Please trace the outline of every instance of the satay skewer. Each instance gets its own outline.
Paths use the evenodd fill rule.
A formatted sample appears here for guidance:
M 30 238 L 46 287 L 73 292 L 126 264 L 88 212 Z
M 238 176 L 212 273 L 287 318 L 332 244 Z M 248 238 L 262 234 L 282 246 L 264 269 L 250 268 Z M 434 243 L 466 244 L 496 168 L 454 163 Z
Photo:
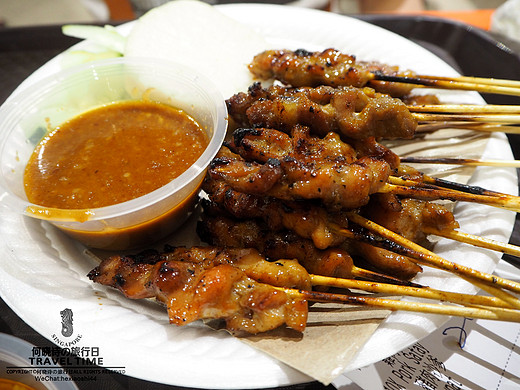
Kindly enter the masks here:
M 431 177 L 427 175 L 421 175 L 421 181 L 418 181 L 391 176 L 389 182 L 410 187 L 423 186 L 428 186 L 432 189 L 445 187 L 454 190 L 480 196 L 486 196 L 487 198 L 496 197 L 499 199 L 510 199 L 517 200 L 519 197 L 485 189 L 481 187 L 471 186 L 449 181 L 442 179 Z M 461 242 L 515 256 L 520 256 L 520 247 L 511 244 L 505 243 L 499 241 L 454 230 L 440 230 L 430 226 L 423 226 L 423 232 L 427 234 L 431 234 L 447 238 Z
M 451 122 L 447 121 L 448 122 L 432 122 L 424 124 L 420 124 L 416 127 L 415 134 L 419 135 L 423 133 L 429 133 L 444 129 L 474 130 L 473 131 L 492 133 L 495 132 L 499 132 L 507 134 L 520 134 L 520 127 L 518 126 L 496 123 L 491 123 L 465 122 L 455 121 Z
M 324 302 L 343 303 L 387 309 L 393 311 L 406 311 L 424 313 L 466 317 L 478 319 L 484 319 L 516 322 L 520 322 L 520 312 L 512 309 L 488 307 L 474 307 L 460 306 L 403 301 L 369 296 L 362 296 L 351 294 L 339 294 L 283 288 L 281 287 L 275 287 L 283 291 L 288 295 L 292 297 L 306 299 L 310 301 Z
M 442 76 L 418 75 L 418 77 L 422 79 L 439 80 L 446 81 L 465 82 L 490 85 L 510 87 L 516 87 L 520 88 L 520 81 L 516 80 L 489 78 L 469 76 L 458 76 L 454 77 Z
M 382 239 L 378 239 L 370 235 L 352 231 L 335 225 L 330 225 L 336 233 L 341 234 L 350 239 L 361 240 L 375 246 L 378 246 L 387 250 L 404 255 L 416 261 L 422 265 L 429 265 L 449 272 L 453 272 L 463 279 L 507 303 L 511 307 L 520 309 L 520 300 L 506 291 L 494 286 L 487 280 L 480 280 L 470 275 L 474 272 L 480 272 L 470 268 L 458 272 L 460 266 L 454 263 L 448 262 L 447 268 L 441 264 L 435 264 L 438 262 L 446 262 L 448 261 L 440 257 L 416 244 L 414 244 L 418 251 L 402 245 L 402 242 L 411 242 L 403 237 L 385 228 L 370 221 L 366 221 L 377 226 L 376 231 L 383 230 L 392 233 L 396 238 L 396 242 L 386 236 Z M 425 256 L 431 258 L 425 261 Z M 518 289 L 520 285 L 513 287 Z M 494 280 L 492 275 L 490 280 Z M 489 279 L 488 274 L 485 278 Z M 506 283 L 511 282 L 506 280 Z
M 509 308 L 490 306 L 493 302 L 492 298 L 476 297 L 461 306 L 450 304 L 436 304 L 404 301 L 351 293 L 340 294 L 312 291 L 307 272 L 292 260 L 281 260 L 277 263 L 268 262 L 260 253 L 249 250 L 233 250 L 217 247 L 197 247 L 190 249 L 179 247 L 163 254 L 150 253 L 151 259 L 122 256 L 112 256 L 104 260 L 88 273 L 88 277 L 95 282 L 118 289 L 129 299 L 154 298 L 166 305 L 171 324 L 184 325 L 199 319 L 223 318 L 231 330 L 255 333 L 266 331 L 285 325 L 299 331 L 304 331 L 307 314 L 307 301 L 342 303 L 416 312 L 520 322 L 520 312 Z
M 455 193 L 464 193 L 470 195 L 474 195 L 509 200 L 514 204 L 520 201 L 520 197 L 513 195 L 487 189 L 477 186 L 473 186 L 459 183 L 437 178 L 431 177 L 422 173 L 420 180 L 413 179 L 394 176 L 389 176 L 387 183 L 398 186 L 404 186 L 414 188 L 421 188 L 433 190 L 452 191 Z
M 492 196 L 503 197 L 512 197 L 516 198 L 516 196 L 495 191 L 483 188 L 483 187 L 464 184 L 430 176 L 420 172 L 420 180 L 418 180 L 402 177 L 390 176 L 389 183 L 408 186 L 434 186 L 431 188 L 445 188 L 455 190 L 472 194 Z M 399 173 L 406 177 L 406 172 L 400 171 Z
M 386 183 L 377 191 L 381 193 L 389 193 L 406 197 L 424 200 L 439 200 L 462 201 L 482 204 L 505 209 L 517 212 L 520 212 L 520 198 L 512 196 L 495 196 L 471 194 L 455 190 L 430 188 L 417 186 L 417 187 Z
M 293 230 L 296 225 L 302 228 L 295 233 L 312 241 L 322 249 L 326 248 L 331 245 L 333 239 L 331 234 L 335 231 L 340 231 L 340 235 L 344 237 L 348 234 L 348 238 L 354 240 L 365 240 L 369 245 L 371 241 L 357 235 L 336 225 L 316 209 L 312 213 L 309 209 L 305 212 L 299 214 L 293 210 L 289 213 L 280 201 L 272 200 L 262 208 L 248 208 L 246 214 L 249 218 L 253 216 L 269 220 L 271 213 L 279 213 L 283 216 L 282 221 L 287 221 L 286 229 Z M 445 232 L 450 235 L 448 238 L 480 247 L 505 253 L 515 256 L 519 256 L 520 248 L 513 245 L 483 238 L 479 236 Z M 214 189 L 209 189 L 211 198 L 236 217 L 243 218 L 244 207 L 236 209 L 223 199 L 229 200 L 235 197 L 236 201 L 244 205 L 255 205 L 254 197 L 244 203 L 246 195 L 238 195 L 237 191 L 233 191 L 226 185 L 219 183 L 222 188 L 217 191 L 218 195 L 213 193 Z M 470 186 L 453 183 L 468 191 L 470 195 L 483 193 L 488 194 L 488 198 L 504 195 L 477 187 Z M 380 276 L 374 274 L 369 275 L 352 265 L 352 276 L 362 277 L 381 282 L 395 283 L 387 280 L 382 280 Z M 391 181 L 413 186 L 436 186 L 432 184 L 390 176 Z M 313 226 L 321 226 L 325 229 L 321 231 L 304 229 L 302 223 L 313 220 Z M 427 224 L 422 224 L 421 229 L 426 234 L 436 234 L 437 230 L 426 231 Z M 438 184 L 438 180 L 427 176 L 421 176 L 421 180 L 432 181 Z M 325 242 L 316 242 L 316 238 L 327 236 L 331 238 Z M 301 219 L 300 223 L 295 218 L 298 214 Z M 449 181 L 442 182 L 446 185 L 451 185 Z M 217 242 L 228 246 L 227 242 Z M 205 208 L 212 207 L 209 202 Z
M 419 105 L 407 105 L 408 110 L 412 112 L 431 113 L 449 113 L 468 114 L 472 113 L 483 114 L 483 113 L 490 114 L 516 114 L 520 113 L 520 105 L 495 105 L 465 104 L 423 104 Z
M 356 213 L 348 213 L 349 220 L 358 225 L 373 232 L 403 248 L 409 250 L 406 255 L 428 265 L 453 273 L 471 281 L 475 280 L 480 283 L 484 283 L 489 286 L 496 288 L 501 288 L 516 293 L 520 293 L 520 283 L 502 278 L 497 276 L 476 270 L 447 260 L 390 230 L 367 219 Z M 344 232 L 349 235 L 353 232 L 348 233 Z
M 452 122 L 459 121 L 468 122 L 491 123 L 516 124 L 520 123 L 520 116 L 517 114 L 490 114 L 482 113 L 478 114 L 450 113 L 435 113 L 411 112 L 412 116 L 420 123 L 431 122 Z
M 483 248 L 488 249 L 510 255 L 520 257 L 520 247 L 506 243 L 501 242 L 484 237 L 474 235 L 455 230 L 439 230 L 432 227 L 425 226 L 423 230 L 424 233 L 438 236 L 469 244 Z
M 418 75 L 410 71 L 401 71 L 398 67 L 374 62 L 357 61 L 355 57 L 331 48 L 320 52 L 312 52 L 302 49 L 294 51 L 288 50 L 267 50 L 256 55 L 248 68 L 257 78 L 264 79 L 275 78 L 287 84 L 298 87 L 312 85 L 355 86 L 360 87 L 369 86 L 378 90 L 389 91 L 395 96 L 403 96 L 410 92 L 410 86 L 444 89 L 464 90 L 507 95 L 520 95 L 520 86 L 518 81 L 469 77 L 441 77 L 426 75 Z
M 480 82 L 458 81 L 453 79 L 449 80 L 438 78 L 431 76 L 421 77 L 423 76 L 399 76 L 385 75 L 376 71 L 370 84 L 373 85 L 381 81 L 388 82 L 395 82 L 405 84 L 411 84 L 421 88 L 431 88 L 455 90 L 475 91 L 485 93 L 519 96 L 520 94 L 520 88 L 514 84 L 505 86 L 504 85 L 490 84 L 487 82 Z
M 520 160 L 503 160 L 489 159 L 485 160 L 481 159 L 461 158 L 440 157 L 402 157 L 401 160 L 402 163 L 430 164 L 460 165 L 467 166 L 480 166 L 503 167 L 509 167 L 520 168 Z
M 466 185 L 441 179 L 430 177 L 426 175 L 422 175 L 420 180 L 407 179 L 400 177 L 390 176 L 388 180 L 388 186 L 383 187 L 382 192 L 388 192 L 400 195 L 407 195 L 412 198 L 431 200 L 436 199 L 434 195 L 437 191 L 438 199 L 457 201 L 457 200 L 483 204 L 507 209 L 512 211 L 519 212 L 520 201 L 520 197 L 485 189 L 481 187 Z
M 348 289 L 355 289 L 367 292 L 423 298 L 472 306 L 488 306 L 508 308 L 512 308 L 515 306 L 495 297 L 474 295 L 446 291 L 424 287 L 419 287 L 395 285 L 386 283 L 377 283 L 352 279 L 337 278 L 318 275 L 310 274 L 312 284 L 318 286 L 324 286 Z

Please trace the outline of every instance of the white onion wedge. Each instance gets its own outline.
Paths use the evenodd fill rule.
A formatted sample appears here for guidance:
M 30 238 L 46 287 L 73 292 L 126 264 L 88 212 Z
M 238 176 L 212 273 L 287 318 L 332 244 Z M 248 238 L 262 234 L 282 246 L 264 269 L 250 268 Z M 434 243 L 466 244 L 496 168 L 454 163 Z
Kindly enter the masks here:
M 181 63 L 197 71 L 212 80 L 221 91 L 222 95 L 226 98 L 240 91 L 246 90 L 253 83 L 253 78 L 248 70 L 247 65 L 256 54 L 267 49 L 268 45 L 263 36 L 247 26 L 228 17 L 210 5 L 196 0 L 176 0 L 165 4 L 149 11 L 138 20 L 127 38 L 124 56 L 160 58 Z

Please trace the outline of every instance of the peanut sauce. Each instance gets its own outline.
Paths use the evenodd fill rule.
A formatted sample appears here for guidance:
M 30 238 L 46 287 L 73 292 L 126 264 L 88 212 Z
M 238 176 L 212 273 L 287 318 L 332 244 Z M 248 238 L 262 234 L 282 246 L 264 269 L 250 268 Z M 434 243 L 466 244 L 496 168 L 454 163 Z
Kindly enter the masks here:
M 208 138 L 205 132 L 194 119 L 181 110 L 163 104 L 141 101 L 128 101 L 110 104 L 88 111 L 62 124 L 45 136 L 35 149 L 25 169 L 24 178 L 25 191 L 30 202 L 47 207 L 65 209 L 88 209 L 113 205 L 139 197 L 160 188 L 186 171 L 200 156 L 208 145 Z

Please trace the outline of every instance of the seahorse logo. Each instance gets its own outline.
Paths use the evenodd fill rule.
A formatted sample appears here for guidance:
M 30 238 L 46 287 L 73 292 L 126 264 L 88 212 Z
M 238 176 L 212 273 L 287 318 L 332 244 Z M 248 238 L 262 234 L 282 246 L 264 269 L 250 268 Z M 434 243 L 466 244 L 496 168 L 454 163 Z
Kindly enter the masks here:
M 60 310 L 60 314 L 62 319 L 62 328 L 61 332 L 64 337 L 70 337 L 73 333 L 73 313 L 71 309 L 67 308 L 61 311 Z

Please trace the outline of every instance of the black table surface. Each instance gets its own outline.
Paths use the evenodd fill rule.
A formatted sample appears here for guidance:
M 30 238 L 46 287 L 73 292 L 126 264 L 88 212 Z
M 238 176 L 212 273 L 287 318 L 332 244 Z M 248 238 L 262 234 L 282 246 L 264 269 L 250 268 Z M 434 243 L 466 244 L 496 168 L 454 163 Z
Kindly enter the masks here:
M 367 15 L 356 17 L 397 33 L 423 46 L 442 58 L 461 73 L 466 75 L 520 80 L 520 45 L 515 42 L 460 23 L 424 16 Z M 77 39 L 63 36 L 60 26 L 36 26 L 30 27 L 0 29 L 0 104 L 4 101 L 20 83 L 34 71 L 61 52 L 79 41 Z M 111 373 L 97 377 L 96 381 L 76 383 L 79 389 L 115 389 L 171 390 L 182 388 L 149 382 L 123 375 Z M 36 332 L 14 313 L 4 301 L 0 299 L 0 332 L 13 335 L 40 347 L 55 347 L 52 343 Z M 483 95 L 489 104 L 520 104 L 520 99 L 516 97 L 488 95 Z M 333 389 L 333 386 L 324 386 L 316 382 L 278 388 L 295 390 L 314 389 Z M 520 156 L 520 136 L 513 135 L 508 137 L 516 159 Z M 516 245 L 520 244 L 520 225 L 518 216 L 510 242 Z M 503 259 L 515 265 L 516 260 L 505 255 Z

